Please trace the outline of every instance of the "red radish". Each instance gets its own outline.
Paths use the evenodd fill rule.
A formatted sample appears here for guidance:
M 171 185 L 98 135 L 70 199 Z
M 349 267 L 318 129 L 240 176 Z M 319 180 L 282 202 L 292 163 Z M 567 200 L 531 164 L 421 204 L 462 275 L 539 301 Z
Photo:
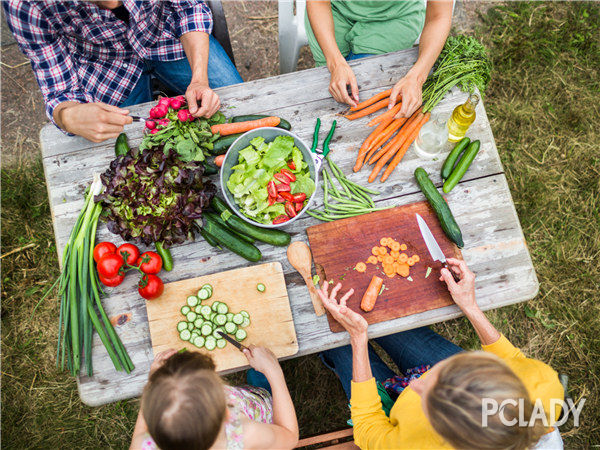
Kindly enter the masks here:
M 150 109 L 149 113 L 149 117 L 155 119 L 155 118 L 159 118 L 158 111 L 157 113 L 156 107 L 154 107 Z
M 163 104 L 164 105 L 159 104 L 154 108 L 156 116 L 155 118 L 162 118 L 166 116 L 168 112 L 168 106 Z
M 303 203 L 295 203 L 295 208 L 297 213 L 301 211 L 303 209 L 304 205 Z
M 290 179 L 284 175 L 280 173 L 277 173 L 273 175 L 274 178 L 282 183 L 287 184 L 289 185 L 290 181 Z
M 226 155 L 222 154 L 224 155 L 219 155 L 215 157 L 215 165 L 219 167 L 222 167 L 224 160 Z
M 183 105 L 183 103 L 180 98 L 175 97 L 170 99 L 169 106 L 175 110 L 179 110 Z
M 279 215 L 281 216 L 277 216 L 272 222 L 274 224 L 278 224 L 286 222 L 290 219 L 289 218 L 287 215 Z
M 164 127 L 167 126 L 170 122 L 170 120 L 165 118 L 166 119 L 159 119 L 157 122 L 157 124 Z
M 150 132 L 152 134 L 156 134 L 159 130 L 155 128 L 156 129 L 151 129 Z
M 296 170 L 296 166 L 293 160 L 291 160 L 287 162 L 288 167 L 292 170 Z
M 298 194 L 293 194 L 292 199 L 293 197 L 293 202 L 298 203 L 303 203 L 306 199 L 306 194 L 304 193 L 296 193 Z
M 277 194 L 278 190 L 274 182 L 273 181 L 269 181 L 271 182 L 268 182 L 267 187 L 268 195 L 272 197 L 277 197 Z
M 147 129 L 152 130 L 156 128 L 156 122 L 152 120 L 146 120 L 145 125 Z
M 288 192 L 279 192 L 279 195 L 287 201 L 293 203 L 293 195 Z
M 178 121 L 185 122 L 189 119 L 189 110 L 185 109 L 180 109 L 177 114 Z
M 171 99 L 167 97 L 161 97 L 158 101 L 158 105 L 164 105 L 169 106 L 170 104 Z
M 281 169 L 281 171 L 280 172 L 289 179 L 289 182 L 293 182 L 296 181 L 296 176 L 290 171 L 286 169 Z
M 296 216 L 296 210 L 295 206 L 291 201 L 290 203 L 289 201 L 285 203 L 285 212 L 286 212 L 288 216 L 292 218 Z
M 281 183 L 281 184 L 276 185 L 277 187 L 277 191 L 280 192 L 287 192 L 291 191 L 291 187 L 289 185 Z

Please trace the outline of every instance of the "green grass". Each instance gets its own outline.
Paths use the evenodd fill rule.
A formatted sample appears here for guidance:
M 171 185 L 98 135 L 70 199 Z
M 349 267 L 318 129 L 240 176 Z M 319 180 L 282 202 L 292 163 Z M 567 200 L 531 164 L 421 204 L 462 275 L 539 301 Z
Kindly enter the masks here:
M 484 99 L 505 170 L 540 283 L 540 293 L 533 301 L 488 313 L 492 321 L 530 356 L 539 358 L 570 377 L 570 394 L 576 399 L 587 397 L 579 429 L 569 422 L 560 429 L 569 448 L 600 444 L 600 338 L 600 310 L 597 298 L 600 273 L 600 168 L 598 106 L 600 55 L 598 45 L 600 14 L 596 3 L 533 3 L 494 6 L 475 32 L 490 49 L 494 64 L 493 80 Z M 58 274 L 56 254 L 42 166 L 39 161 L 2 169 L 2 253 L 34 243 L 31 247 L 2 259 L 2 411 L 3 445 L 7 448 L 61 448 L 71 446 L 86 448 L 127 448 L 139 404 L 136 399 L 95 408 L 88 408 L 79 401 L 75 381 L 54 369 L 54 354 L 56 338 L 57 306 L 55 296 L 44 302 L 32 317 L 33 306 Z M 335 377 L 314 356 L 283 362 L 304 436 L 343 427 L 348 416 L 345 397 Z M 466 348 L 476 348 L 477 338 L 463 318 L 436 325 L 435 329 Z

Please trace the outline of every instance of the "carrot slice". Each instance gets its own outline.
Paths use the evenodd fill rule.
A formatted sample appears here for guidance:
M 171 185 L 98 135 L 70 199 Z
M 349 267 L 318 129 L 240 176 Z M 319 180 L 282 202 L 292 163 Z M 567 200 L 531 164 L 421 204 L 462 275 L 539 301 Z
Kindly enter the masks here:
M 405 277 L 409 276 L 410 270 L 409 266 L 406 264 L 400 264 L 396 271 L 400 276 Z
M 361 309 L 367 312 L 373 310 L 383 283 L 383 279 L 376 276 L 373 276 L 369 285 L 362 298 L 361 303 Z
M 388 274 L 386 272 L 386 274 L 388 278 L 393 278 L 397 275 L 395 274 L 397 273 L 393 272 Z
M 394 273 L 395 269 L 394 269 L 393 265 L 384 263 L 383 266 L 383 270 L 385 274 L 387 274 Z
M 387 244 L 387 239 L 389 238 L 384 238 L 386 237 L 380 239 L 380 245 L 382 246 L 386 246 Z
M 377 264 L 378 262 L 378 261 L 377 257 L 372 255 L 373 256 L 369 256 L 369 259 L 368 257 L 367 262 L 373 264 Z
M 400 246 L 400 250 L 403 251 L 407 250 L 407 248 L 406 244 L 401 244 Z
M 369 122 L 368 125 L 370 127 L 381 122 L 382 121 L 387 119 L 392 118 L 400 111 L 402 104 L 401 102 L 398 102 L 393 108 L 376 117 Z
M 387 99 L 384 99 L 361 110 L 344 116 L 347 120 L 355 120 L 366 116 L 381 109 L 386 107 L 389 103 Z
M 354 107 L 349 108 L 352 111 L 358 111 L 377 102 L 390 96 L 391 94 L 392 89 L 388 89 L 375 95 L 364 101 L 359 103 Z
M 372 248 L 372 254 L 376 256 L 380 255 L 379 254 L 379 248 L 380 247 L 376 246 Z
M 412 256 L 412 258 L 415 262 L 419 262 L 420 261 L 420 257 L 416 254 Z
M 398 252 L 400 250 L 401 246 L 398 242 L 393 242 L 391 246 L 391 249 L 396 252 Z
M 387 248 L 383 246 L 382 246 L 380 247 L 379 248 L 379 254 L 382 256 L 386 255 L 388 252 L 387 253 Z
M 384 257 L 384 263 L 388 264 L 390 265 L 394 263 L 394 258 L 390 255 L 388 255 Z
M 362 262 L 358 262 L 355 267 L 356 271 L 360 273 L 364 273 L 366 270 L 366 264 Z
M 393 250 L 390 253 L 390 254 L 394 259 L 398 259 L 400 254 L 399 251 Z
M 406 253 L 401 253 L 398 258 L 398 261 L 401 263 L 405 263 L 408 259 L 408 255 L 404 254 Z
M 409 266 L 413 266 L 415 263 L 415 262 L 411 256 L 410 258 L 408 258 L 406 262 Z
M 378 261 L 379 262 L 383 262 L 383 256 L 379 256 L 377 257 Z

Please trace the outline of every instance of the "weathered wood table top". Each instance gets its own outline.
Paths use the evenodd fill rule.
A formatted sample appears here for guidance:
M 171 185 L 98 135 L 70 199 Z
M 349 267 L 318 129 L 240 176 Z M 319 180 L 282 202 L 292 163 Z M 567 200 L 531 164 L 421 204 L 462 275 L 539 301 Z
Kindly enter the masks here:
M 462 182 L 446 197 L 464 236 L 463 258 L 477 275 L 477 300 L 483 311 L 531 299 L 538 293 L 538 283 L 503 170 L 483 103 L 477 107 L 477 118 L 469 131 L 470 138 L 482 141 L 480 153 Z M 331 157 L 353 181 L 365 184 L 369 171 L 352 172 L 357 150 L 368 133 L 365 118 L 351 122 L 337 116 L 345 108 L 333 100 L 328 93 L 329 75 L 326 68 L 317 68 L 218 89 L 225 115 L 267 113 L 287 118 L 291 123 L 295 132 L 310 145 L 316 118 L 323 120 L 321 140 L 333 120 L 338 119 L 338 126 L 331 144 Z M 112 291 L 103 303 L 136 367 L 130 375 L 115 370 L 97 335 L 94 336 L 93 361 L 94 373 L 92 377 L 80 376 L 78 385 L 82 402 L 97 405 L 141 395 L 153 357 L 144 300 L 137 294 L 136 277 L 132 276 Z M 96 144 L 79 137 L 67 137 L 50 124 L 42 129 L 40 139 L 59 259 L 83 203 L 83 193 L 95 173 L 103 173 L 114 156 L 114 141 Z M 279 261 L 283 264 L 299 346 L 298 356 L 348 344 L 348 333 L 331 333 L 325 316 L 316 317 L 304 282 L 287 261 L 285 249 L 260 244 L 264 262 Z M 161 273 L 162 280 L 169 282 L 245 266 L 251 263 L 230 252 L 213 248 L 200 238 L 172 248 L 174 271 Z M 417 166 L 425 167 L 435 185 L 440 186 L 440 168 L 449 148 L 434 161 L 421 159 L 412 147 L 386 183 L 373 182 L 371 186 L 383 193 L 375 199 L 378 206 L 407 204 L 425 199 L 412 176 Z M 362 100 L 391 86 L 406 73 L 416 60 L 417 49 L 403 51 L 350 62 L 358 80 Z M 451 306 L 372 325 L 368 328 L 370 336 L 375 337 L 450 319 L 462 315 L 457 306 Z M 466 93 L 452 91 L 433 111 L 448 116 L 454 107 L 466 99 Z M 307 215 L 285 230 L 292 233 L 292 240 L 308 241 L 304 229 L 319 222 Z M 137 146 L 141 142 L 143 123 L 134 123 L 126 128 L 131 146 Z M 110 234 L 104 224 L 99 225 L 97 239 L 121 242 L 120 237 Z M 132 114 L 147 116 L 150 104 L 132 106 Z M 317 189 L 317 205 L 322 204 L 322 191 Z

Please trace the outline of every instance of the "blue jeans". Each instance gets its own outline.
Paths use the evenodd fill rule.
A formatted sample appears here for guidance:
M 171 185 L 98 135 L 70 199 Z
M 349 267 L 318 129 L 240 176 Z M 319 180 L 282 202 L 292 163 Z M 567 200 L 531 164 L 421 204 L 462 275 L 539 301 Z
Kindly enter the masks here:
M 374 56 L 374 54 L 363 53 L 355 54 L 352 52 L 351 52 L 344 58 L 348 61 L 354 60 L 370 56 Z
M 374 339 L 385 351 L 404 374 L 408 369 L 422 365 L 433 365 L 463 350 L 427 327 L 421 327 Z M 351 392 L 352 366 L 352 347 L 348 345 L 321 352 L 320 357 L 325 365 L 335 372 L 341 382 L 346 395 L 350 400 Z M 369 346 L 369 359 L 374 378 L 380 383 L 397 374 L 390 369 L 377 354 L 371 346 Z
M 152 101 L 151 78 L 154 76 L 170 89 L 178 94 L 184 94 L 191 80 L 192 72 L 187 58 L 174 61 L 163 61 L 145 60 L 143 73 L 130 94 L 119 106 L 124 107 Z M 216 39 L 210 34 L 209 39 L 209 58 L 207 67 L 209 87 L 216 88 L 244 82 L 241 76 L 225 51 Z

